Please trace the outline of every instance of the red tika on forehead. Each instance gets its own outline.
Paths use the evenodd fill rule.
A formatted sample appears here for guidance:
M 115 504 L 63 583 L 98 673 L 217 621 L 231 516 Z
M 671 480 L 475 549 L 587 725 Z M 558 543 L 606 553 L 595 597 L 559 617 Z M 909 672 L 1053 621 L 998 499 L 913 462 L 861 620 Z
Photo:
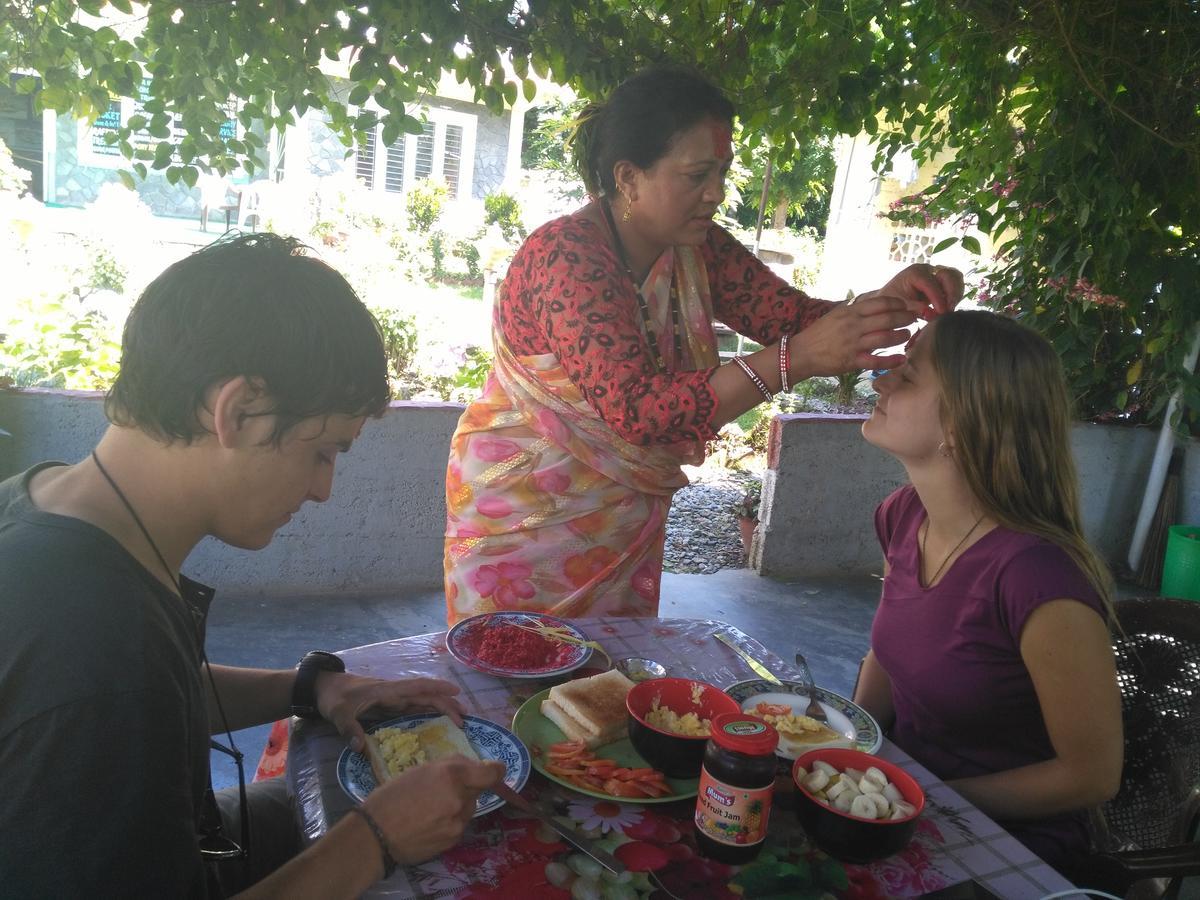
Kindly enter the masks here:
M 713 145 L 713 152 L 716 157 L 721 160 L 732 158 L 731 138 L 731 131 L 730 127 L 722 123 L 714 123 L 711 127 L 711 134 Z

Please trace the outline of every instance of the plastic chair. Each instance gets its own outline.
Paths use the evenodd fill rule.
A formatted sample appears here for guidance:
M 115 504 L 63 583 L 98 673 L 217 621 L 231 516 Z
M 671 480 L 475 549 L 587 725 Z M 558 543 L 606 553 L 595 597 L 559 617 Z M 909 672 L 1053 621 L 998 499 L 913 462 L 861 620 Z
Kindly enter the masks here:
M 218 210 L 223 211 L 228 209 L 227 200 L 228 184 L 221 176 L 209 173 L 201 176 L 199 180 L 200 202 L 200 226 L 203 231 L 208 232 L 208 221 L 212 212 Z M 228 227 L 228 213 L 226 213 L 227 219 L 227 229 Z
M 225 212 L 227 232 L 231 227 L 242 228 L 249 226 L 252 232 L 260 221 L 260 196 L 258 190 L 251 185 L 238 190 L 236 202 L 220 207 Z M 250 224 L 252 218 L 254 223 Z
M 1090 862 L 1088 872 L 1104 890 L 1124 893 L 1137 881 L 1154 878 L 1171 879 L 1161 897 L 1177 896 L 1182 876 L 1200 875 L 1200 844 L 1191 842 L 1200 814 L 1200 603 L 1152 597 L 1117 601 L 1116 616 L 1123 632 L 1113 637 L 1121 693 L 1125 739 L 1125 758 L 1121 787 L 1116 797 L 1103 807 L 1105 830 L 1097 834 L 1098 846 L 1139 848 L 1097 853 Z M 1139 885 L 1138 896 L 1143 896 L 1145 885 Z

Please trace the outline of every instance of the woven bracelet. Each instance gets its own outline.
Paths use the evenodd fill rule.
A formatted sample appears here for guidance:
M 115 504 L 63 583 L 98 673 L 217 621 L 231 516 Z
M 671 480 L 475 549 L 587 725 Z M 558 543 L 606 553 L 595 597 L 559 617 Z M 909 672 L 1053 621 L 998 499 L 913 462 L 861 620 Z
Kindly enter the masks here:
M 790 368 L 790 352 L 788 348 L 789 335 L 785 333 L 780 337 L 779 358 L 779 363 L 781 379 L 781 386 L 780 393 L 786 393 L 790 388 L 788 380 Z
M 768 402 L 773 399 L 773 395 L 762 378 L 750 366 L 742 356 L 734 356 L 733 360 L 745 373 L 760 391 Z
M 374 819 L 366 810 L 359 806 L 350 807 L 350 812 L 359 814 L 369 826 L 377 840 L 381 849 L 384 869 L 383 879 L 387 879 L 394 873 L 398 864 L 392 855 L 385 836 L 382 830 Z

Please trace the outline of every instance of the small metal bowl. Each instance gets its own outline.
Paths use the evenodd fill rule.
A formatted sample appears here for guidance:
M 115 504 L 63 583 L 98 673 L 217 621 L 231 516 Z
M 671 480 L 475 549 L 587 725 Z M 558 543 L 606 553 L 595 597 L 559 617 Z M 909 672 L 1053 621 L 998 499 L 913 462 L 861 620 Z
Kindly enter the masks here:
M 664 677 L 667 673 L 666 667 L 654 660 L 646 658 L 631 657 L 615 660 L 614 667 L 628 678 L 635 683 L 651 679 Z

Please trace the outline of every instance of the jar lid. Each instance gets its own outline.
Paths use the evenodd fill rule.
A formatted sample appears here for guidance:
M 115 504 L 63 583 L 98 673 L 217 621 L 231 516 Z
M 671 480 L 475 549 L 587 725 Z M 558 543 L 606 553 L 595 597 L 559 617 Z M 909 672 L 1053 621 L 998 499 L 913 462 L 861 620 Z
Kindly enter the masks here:
M 742 713 L 723 713 L 714 717 L 711 722 L 710 738 L 719 747 L 736 752 L 754 756 L 764 756 L 774 753 L 778 742 L 778 733 L 771 725 L 758 718 Z

